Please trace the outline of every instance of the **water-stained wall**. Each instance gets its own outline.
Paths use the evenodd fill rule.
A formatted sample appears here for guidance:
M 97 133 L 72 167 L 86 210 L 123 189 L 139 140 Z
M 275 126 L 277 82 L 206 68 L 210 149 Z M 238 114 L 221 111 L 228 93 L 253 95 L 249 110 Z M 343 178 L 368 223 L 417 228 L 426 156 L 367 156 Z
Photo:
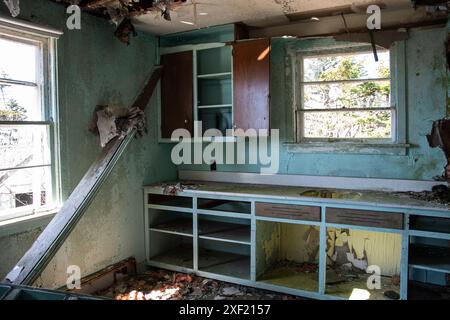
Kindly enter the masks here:
M 129 47 L 118 41 L 113 35 L 115 27 L 106 20 L 82 13 L 82 30 L 69 31 L 65 28 L 67 15 L 63 6 L 44 0 L 21 0 L 21 18 L 45 25 L 64 30 L 64 34 L 58 42 L 59 93 L 62 196 L 65 200 L 80 180 L 100 151 L 98 139 L 87 131 L 87 124 L 96 105 L 105 104 L 128 106 L 132 103 L 142 88 L 156 60 L 158 38 L 142 33 L 132 39 Z M 169 146 L 157 144 L 157 105 L 154 97 L 146 110 L 149 133 L 141 139 L 132 142 L 86 213 L 40 278 L 36 283 L 45 287 L 58 287 L 66 283 L 68 265 L 80 265 L 82 275 L 87 275 L 130 256 L 135 256 L 139 263 L 145 260 L 144 243 L 143 200 L 142 185 L 176 178 L 176 169 L 171 164 Z M 42 229 L 37 229 L 0 238 L 1 249 L 0 262 L 0 278 L 2 279 L 29 247 Z M 0 2 L 0 11 L 8 14 L 4 5 Z

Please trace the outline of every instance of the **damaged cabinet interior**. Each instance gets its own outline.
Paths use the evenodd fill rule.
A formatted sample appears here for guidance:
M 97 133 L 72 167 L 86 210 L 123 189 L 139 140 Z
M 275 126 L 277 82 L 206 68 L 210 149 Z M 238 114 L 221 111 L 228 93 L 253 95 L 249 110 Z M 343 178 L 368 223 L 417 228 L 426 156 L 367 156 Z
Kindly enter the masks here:
M 229 192 L 231 185 L 202 182 L 200 192 L 193 188 L 179 191 L 176 196 L 168 194 L 161 185 L 145 187 L 147 262 L 150 266 L 194 274 L 211 278 L 305 297 L 359 300 L 406 299 L 417 295 L 416 285 L 432 284 L 445 290 L 449 265 L 449 256 L 450 220 L 446 217 L 446 209 L 427 209 L 425 203 L 415 209 L 392 205 L 393 198 L 375 206 L 359 205 L 351 200 L 346 201 L 329 199 L 325 201 L 295 197 L 285 201 L 289 192 L 280 187 L 268 186 L 263 190 L 264 200 L 245 193 L 251 186 L 237 185 Z

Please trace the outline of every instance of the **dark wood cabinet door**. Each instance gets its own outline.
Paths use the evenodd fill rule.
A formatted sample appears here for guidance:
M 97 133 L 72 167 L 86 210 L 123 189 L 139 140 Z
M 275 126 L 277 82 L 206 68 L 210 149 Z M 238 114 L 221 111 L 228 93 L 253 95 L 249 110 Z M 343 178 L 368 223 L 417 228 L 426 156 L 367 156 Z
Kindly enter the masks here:
M 267 38 L 247 41 L 238 42 L 233 45 L 233 85 L 234 103 L 233 107 L 235 128 L 244 130 L 253 129 L 270 129 L 269 115 L 270 109 L 270 103 L 269 99 L 270 93 L 269 89 L 270 77 L 270 42 Z
M 193 131 L 193 55 L 192 51 L 161 55 L 161 63 L 164 67 L 161 82 L 161 134 L 162 138 L 170 138 L 174 130 L 182 128 L 189 130 L 192 137 Z

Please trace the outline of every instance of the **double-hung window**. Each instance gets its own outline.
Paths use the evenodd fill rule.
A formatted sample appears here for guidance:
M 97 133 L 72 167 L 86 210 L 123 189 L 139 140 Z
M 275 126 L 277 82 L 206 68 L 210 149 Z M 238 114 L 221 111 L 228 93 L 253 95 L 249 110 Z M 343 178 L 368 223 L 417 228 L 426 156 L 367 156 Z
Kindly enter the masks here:
M 54 57 L 55 37 L 27 32 L 21 30 L 3 26 L 0 22 L 0 221 L 30 215 L 55 208 L 58 200 L 57 191 L 57 139 L 55 123 L 56 109 L 54 83 Z
M 396 141 L 396 105 L 392 102 L 391 77 L 391 56 L 389 50 L 378 50 L 378 62 L 376 62 L 372 51 L 365 49 L 349 49 L 333 50 L 299 54 L 297 61 L 299 68 L 300 79 L 297 83 L 298 94 L 297 107 L 297 142 L 327 142 L 332 141 L 370 143 L 391 143 Z

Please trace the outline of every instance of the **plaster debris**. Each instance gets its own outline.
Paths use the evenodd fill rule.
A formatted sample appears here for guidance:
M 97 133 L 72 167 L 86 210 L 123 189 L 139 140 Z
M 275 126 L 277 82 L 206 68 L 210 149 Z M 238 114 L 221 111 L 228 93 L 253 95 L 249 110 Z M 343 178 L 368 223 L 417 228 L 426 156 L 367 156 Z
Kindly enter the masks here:
M 12 17 L 17 17 L 20 13 L 20 0 L 4 0 L 4 2 L 8 8 Z
M 117 38 L 123 43 L 127 44 L 127 47 L 130 43 L 130 38 L 131 36 L 136 37 L 137 35 L 135 28 L 131 22 L 130 18 L 125 18 L 120 24 L 116 30 L 114 34 L 116 38 Z
M 108 289 L 96 293 L 94 295 L 111 298 L 117 300 L 295 300 L 300 298 L 242 286 L 231 286 L 227 283 L 186 274 L 176 273 L 164 270 L 153 269 L 143 274 L 125 277 Z
M 412 192 L 403 192 L 395 193 L 399 196 L 407 198 L 413 198 L 413 199 L 425 201 L 433 203 L 448 205 L 450 204 L 450 189 L 445 185 L 440 185 L 432 188 L 432 191 Z
M 127 108 L 108 106 L 97 106 L 92 120 L 89 125 L 89 130 L 95 134 L 100 135 L 100 143 L 102 147 L 105 147 L 107 143 L 116 137 L 122 139 L 135 128 L 137 130 L 138 136 L 142 136 L 146 132 L 145 121 L 145 114 L 140 108 Z
M 187 184 L 178 183 L 174 184 L 164 184 L 162 185 L 163 189 L 163 194 L 168 195 L 176 195 L 180 192 L 182 192 L 185 190 L 197 190 L 202 185 L 196 184 Z
M 237 288 L 235 287 L 225 287 L 224 289 L 223 287 L 222 294 L 225 296 L 231 296 L 238 295 L 242 295 L 241 291 Z

